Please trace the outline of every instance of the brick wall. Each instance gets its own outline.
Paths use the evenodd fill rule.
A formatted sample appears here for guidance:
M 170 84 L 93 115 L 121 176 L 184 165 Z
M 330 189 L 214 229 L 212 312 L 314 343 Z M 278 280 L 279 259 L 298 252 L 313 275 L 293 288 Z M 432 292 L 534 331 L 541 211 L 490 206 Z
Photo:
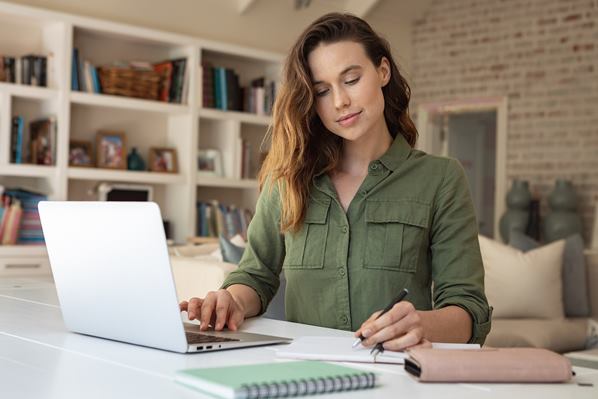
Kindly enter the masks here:
M 509 187 L 513 177 L 528 180 L 532 188 L 542 198 L 542 215 L 547 213 L 546 199 L 557 177 L 569 179 L 573 182 L 579 201 L 579 210 L 584 222 L 584 236 L 588 244 L 591 236 L 594 207 L 598 202 L 598 0 L 436 0 L 422 18 L 414 23 L 412 76 L 413 100 L 412 109 L 416 111 L 417 103 L 500 95 L 508 97 L 507 175 Z

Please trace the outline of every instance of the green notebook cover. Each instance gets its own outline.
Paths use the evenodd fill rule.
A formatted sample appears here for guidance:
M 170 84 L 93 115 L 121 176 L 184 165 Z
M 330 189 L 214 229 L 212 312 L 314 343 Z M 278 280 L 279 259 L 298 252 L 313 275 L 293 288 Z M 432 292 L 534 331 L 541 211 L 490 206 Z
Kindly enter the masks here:
M 375 386 L 375 374 L 357 369 L 319 361 L 295 361 L 291 362 L 282 362 L 212 368 L 188 369 L 177 371 L 175 381 L 182 384 L 219 397 L 228 398 L 246 398 L 296 396 L 370 388 Z

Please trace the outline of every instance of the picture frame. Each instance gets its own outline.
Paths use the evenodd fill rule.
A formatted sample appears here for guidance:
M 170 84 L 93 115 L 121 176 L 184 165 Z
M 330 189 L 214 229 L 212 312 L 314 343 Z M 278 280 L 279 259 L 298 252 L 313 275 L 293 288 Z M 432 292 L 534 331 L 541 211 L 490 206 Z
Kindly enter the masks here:
M 55 165 L 56 131 L 56 122 L 55 118 L 46 118 L 31 122 L 30 125 L 29 150 L 30 154 L 30 160 L 32 164 L 41 165 Z
M 223 172 L 222 155 L 219 149 L 199 149 L 197 156 L 197 167 L 199 175 L 212 176 L 223 176 Z
M 94 162 L 92 148 L 92 144 L 90 141 L 76 140 L 69 140 L 69 166 L 76 167 L 94 167 Z
M 149 167 L 150 171 L 154 172 L 167 173 L 178 173 L 178 168 L 177 153 L 175 148 L 157 147 L 152 147 L 149 151 Z
M 96 163 L 98 168 L 117 169 L 126 169 L 127 159 L 126 137 L 123 132 L 99 131 L 96 136 Z

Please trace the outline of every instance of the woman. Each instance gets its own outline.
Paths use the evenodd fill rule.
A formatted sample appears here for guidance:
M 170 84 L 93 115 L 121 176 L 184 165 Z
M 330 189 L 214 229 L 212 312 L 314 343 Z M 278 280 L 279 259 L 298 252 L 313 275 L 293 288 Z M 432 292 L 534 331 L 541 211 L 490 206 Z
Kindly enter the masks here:
M 482 343 L 490 329 L 490 310 L 483 290 L 483 270 L 477 237 L 476 219 L 463 170 L 455 160 L 427 155 L 414 149 L 417 131 L 408 114 L 410 88 L 399 72 L 385 40 L 376 35 L 365 21 L 351 15 L 334 13 L 323 16 L 306 29 L 291 50 L 285 65 L 282 87 L 274 104 L 271 149 L 258 177 L 262 191 L 248 233 L 248 244 L 238 269 L 229 275 L 220 290 L 181 304 L 181 310 L 187 310 L 190 319 L 200 319 L 203 331 L 211 323 L 217 331 L 226 326 L 235 331 L 245 318 L 262 314 L 279 287 L 279 272 L 283 269 L 287 281 L 285 307 L 287 320 L 328 327 L 355 331 L 355 336 L 364 335 L 364 347 L 383 342 L 384 349 L 399 350 L 433 341 Z M 404 287 L 410 291 L 409 297 L 376 320 L 377 315 Z

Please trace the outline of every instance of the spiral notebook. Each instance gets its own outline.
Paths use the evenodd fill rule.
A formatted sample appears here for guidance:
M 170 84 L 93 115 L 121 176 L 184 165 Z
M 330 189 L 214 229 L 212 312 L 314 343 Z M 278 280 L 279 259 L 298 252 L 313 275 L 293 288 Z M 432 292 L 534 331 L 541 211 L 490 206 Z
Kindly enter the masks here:
M 221 398 L 273 398 L 310 395 L 373 388 L 376 383 L 376 374 L 348 367 L 324 362 L 310 361 L 292 361 L 212 368 L 185 369 L 176 372 L 175 381 L 184 385 Z

